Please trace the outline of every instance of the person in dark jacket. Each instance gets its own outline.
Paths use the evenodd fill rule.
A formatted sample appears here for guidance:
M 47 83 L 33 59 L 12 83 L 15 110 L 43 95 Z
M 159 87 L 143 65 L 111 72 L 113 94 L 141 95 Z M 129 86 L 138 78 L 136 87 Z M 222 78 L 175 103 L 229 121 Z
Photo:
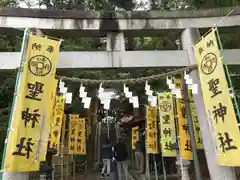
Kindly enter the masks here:
M 105 169 L 107 169 L 107 176 L 110 176 L 111 168 L 110 170 L 111 165 L 110 162 L 111 164 L 112 154 L 112 147 L 110 143 L 110 141 L 111 140 L 107 139 L 105 144 L 102 147 L 102 155 L 103 165 L 101 175 L 102 178 L 104 178 L 105 174 Z
M 122 138 L 121 137 L 116 145 L 115 144 L 114 151 L 114 159 L 116 160 L 118 173 L 119 180 L 123 180 L 123 175 L 125 178 L 125 180 L 128 180 L 128 161 L 127 163 L 128 157 L 128 153 L 126 144 L 124 143 Z M 122 172 L 123 170 L 123 174 Z

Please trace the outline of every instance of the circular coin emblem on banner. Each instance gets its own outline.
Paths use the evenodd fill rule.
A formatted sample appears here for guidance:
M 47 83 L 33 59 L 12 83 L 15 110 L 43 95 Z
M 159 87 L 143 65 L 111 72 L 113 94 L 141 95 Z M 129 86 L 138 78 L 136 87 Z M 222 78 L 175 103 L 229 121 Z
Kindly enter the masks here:
M 52 68 L 52 64 L 50 60 L 46 57 L 42 55 L 38 55 L 33 57 L 32 57 L 29 62 L 28 65 L 29 70 L 33 75 L 38 76 L 45 76 L 50 73 L 50 72 Z
M 206 54 L 203 58 L 201 62 L 201 68 L 202 72 L 206 75 L 209 75 L 213 73 L 216 68 L 217 64 L 217 57 L 216 55 L 212 53 L 207 53 L 209 54 Z
M 171 110 L 171 106 L 170 102 L 166 101 L 163 101 L 162 103 L 161 101 L 160 108 L 163 112 L 169 112 Z

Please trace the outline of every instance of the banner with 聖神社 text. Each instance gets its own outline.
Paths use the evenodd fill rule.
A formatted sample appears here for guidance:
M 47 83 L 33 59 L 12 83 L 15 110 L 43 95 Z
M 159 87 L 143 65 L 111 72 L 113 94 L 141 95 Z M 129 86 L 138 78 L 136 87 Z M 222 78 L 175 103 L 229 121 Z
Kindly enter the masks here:
M 172 93 L 170 92 L 164 92 L 162 93 L 158 93 L 158 98 L 159 116 L 160 122 L 161 138 L 161 142 L 162 156 L 165 157 L 176 157 L 176 151 L 177 150 L 173 149 L 173 146 L 176 142 L 176 137 L 175 122 L 174 118 L 173 101 Z
M 28 33 L 27 37 L 28 41 L 24 58 L 21 61 L 21 72 L 19 72 L 19 78 L 16 83 L 18 83 L 18 87 L 15 99 L 13 105 L 14 107 L 10 118 L 11 124 L 10 131 L 7 142 L 6 156 L 4 162 L 4 171 L 9 172 L 22 172 L 39 171 L 39 162 L 41 158 L 41 151 L 44 141 L 44 130 L 48 123 L 49 118 L 48 105 L 51 101 L 52 85 L 54 81 L 56 70 L 56 66 L 58 61 L 59 49 L 61 42 L 43 37 L 36 36 Z
M 69 154 L 82 155 L 86 155 L 86 131 L 85 118 L 79 118 L 79 115 L 71 114 L 70 116 L 69 129 L 69 133 L 68 150 Z
M 136 148 L 136 143 L 139 137 L 139 126 L 135 126 L 137 127 L 133 127 L 132 130 L 132 150 L 135 150 Z
M 216 147 L 217 163 L 223 166 L 240 166 L 240 161 L 236 158 L 240 156 L 240 137 L 239 128 L 237 123 L 237 119 L 233 105 L 232 100 L 230 96 L 229 89 L 224 70 L 223 59 L 221 56 L 216 35 L 216 29 L 214 28 L 196 44 L 194 48 L 195 52 L 195 56 L 197 61 L 198 72 L 202 91 L 206 115 L 208 120 L 212 122 L 208 124 L 213 124 L 213 132 L 212 132 L 215 142 Z
M 146 147 L 147 153 L 152 154 L 157 154 L 158 152 L 158 144 L 157 127 L 157 107 L 147 106 L 146 109 Z

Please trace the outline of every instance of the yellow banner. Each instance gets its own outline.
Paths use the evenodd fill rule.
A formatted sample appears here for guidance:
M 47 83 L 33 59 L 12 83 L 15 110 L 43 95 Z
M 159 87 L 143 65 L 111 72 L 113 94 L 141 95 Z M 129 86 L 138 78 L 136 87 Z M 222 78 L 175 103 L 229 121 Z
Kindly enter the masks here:
M 78 128 L 77 126 L 78 133 L 76 139 L 77 139 L 77 143 L 76 152 L 75 154 L 80 155 L 86 155 L 86 129 L 85 118 L 79 118 L 78 121 Z
M 203 144 L 202 137 L 200 131 L 200 127 L 197 117 L 196 109 L 195 106 L 192 95 L 191 90 L 189 90 L 188 96 L 189 100 L 190 104 L 189 102 L 191 116 L 192 118 L 194 129 L 195 140 L 196 144 L 196 148 L 199 149 L 203 149 Z
M 180 154 L 183 160 L 192 160 L 192 152 L 190 136 L 188 130 L 188 123 L 185 109 L 184 100 L 182 99 L 176 99 L 177 110 L 178 116 L 178 125 L 180 140 Z M 182 90 L 182 83 L 180 78 L 175 78 L 174 81 L 175 87 Z
M 146 145 L 147 153 L 152 154 L 157 154 L 158 152 L 158 145 L 157 128 L 157 108 L 155 107 L 147 106 L 146 109 Z
M 39 170 L 39 164 L 41 153 L 40 153 L 42 145 L 44 130 L 46 123 L 48 106 L 45 106 L 50 103 L 50 96 L 56 70 L 56 66 L 58 58 L 60 42 L 43 37 L 40 37 L 30 34 L 28 39 L 28 44 L 21 74 L 19 82 L 19 91 L 17 95 L 13 113 L 11 118 L 12 122 L 10 136 L 9 134 L 4 167 L 5 172 L 27 172 Z
M 86 127 L 85 122 L 85 118 L 79 118 L 79 115 L 77 115 L 71 114 L 70 117 L 69 131 L 69 135 L 68 148 L 69 154 L 84 155 L 86 155 L 86 130 L 85 132 Z
M 216 29 L 213 29 L 209 34 L 204 37 L 202 37 L 201 41 L 196 44 L 194 49 L 195 51 L 195 56 L 197 60 L 198 71 L 199 75 L 205 108 L 206 113 L 209 120 L 211 120 L 214 127 L 213 135 L 215 136 L 215 140 L 217 148 L 217 163 L 223 166 L 240 166 L 240 161 L 235 157 L 239 157 L 240 153 L 240 136 L 238 127 L 237 120 L 232 101 L 230 95 L 226 78 L 223 66 L 223 60 L 220 54 L 216 37 Z
M 51 125 L 51 130 L 50 134 L 51 140 L 50 138 L 50 143 L 49 147 L 52 148 L 56 148 L 58 153 L 55 155 L 58 155 L 59 151 L 59 146 L 61 134 L 62 122 L 63 122 L 64 110 L 64 97 L 62 96 L 56 96 L 55 100 L 56 100 L 55 104 L 54 113 L 53 123 Z
M 136 148 L 136 143 L 139 137 L 139 126 L 135 126 L 137 127 L 133 127 L 132 130 L 132 150 L 135 150 Z
M 77 146 L 76 142 L 78 129 L 78 123 L 79 115 L 70 114 L 72 115 L 70 115 L 69 128 L 69 135 L 68 146 L 68 150 L 69 154 L 75 154 L 76 150 L 76 146 Z
M 176 137 L 175 122 L 174 118 L 173 101 L 172 93 L 170 92 L 165 92 L 163 93 L 158 93 L 159 114 L 160 120 L 161 140 L 162 156 L 165 157 L 176 157 L 176 150 L 173 149 L 173 144 L 177 143 L 176 142 Z
M 48 118 L 46 120 L 46 125 L 43 132 L 44 132 L 44 136 L 41 151 L 40 161 L 44 161 L 46 160 L 46 156 L 49 140 L 50 130 L 50 126 L 52 122 L 53 118 L 53 113 L 55 98 L 57 86 L 58 81 L 55 79 L 54 78 L 50 100 L 49 106 L 47 111 L 48 115 L 47 116 Z

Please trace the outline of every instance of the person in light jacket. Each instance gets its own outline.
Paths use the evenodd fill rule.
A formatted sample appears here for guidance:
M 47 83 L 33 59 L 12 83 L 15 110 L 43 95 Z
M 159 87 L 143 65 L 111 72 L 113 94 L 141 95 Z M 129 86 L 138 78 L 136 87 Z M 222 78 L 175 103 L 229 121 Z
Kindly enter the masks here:
M 101 173 L 101 177 L 104 178 L 105 176 L 105 171 L 107 168 L 107 177 L 109 177 L 111 172 L 111 168 L 112 152 L 112 145 L 111 147 L 110 141 L 108 138 L 105 143 L 102 147 L 102 155 L 103 165 Z

